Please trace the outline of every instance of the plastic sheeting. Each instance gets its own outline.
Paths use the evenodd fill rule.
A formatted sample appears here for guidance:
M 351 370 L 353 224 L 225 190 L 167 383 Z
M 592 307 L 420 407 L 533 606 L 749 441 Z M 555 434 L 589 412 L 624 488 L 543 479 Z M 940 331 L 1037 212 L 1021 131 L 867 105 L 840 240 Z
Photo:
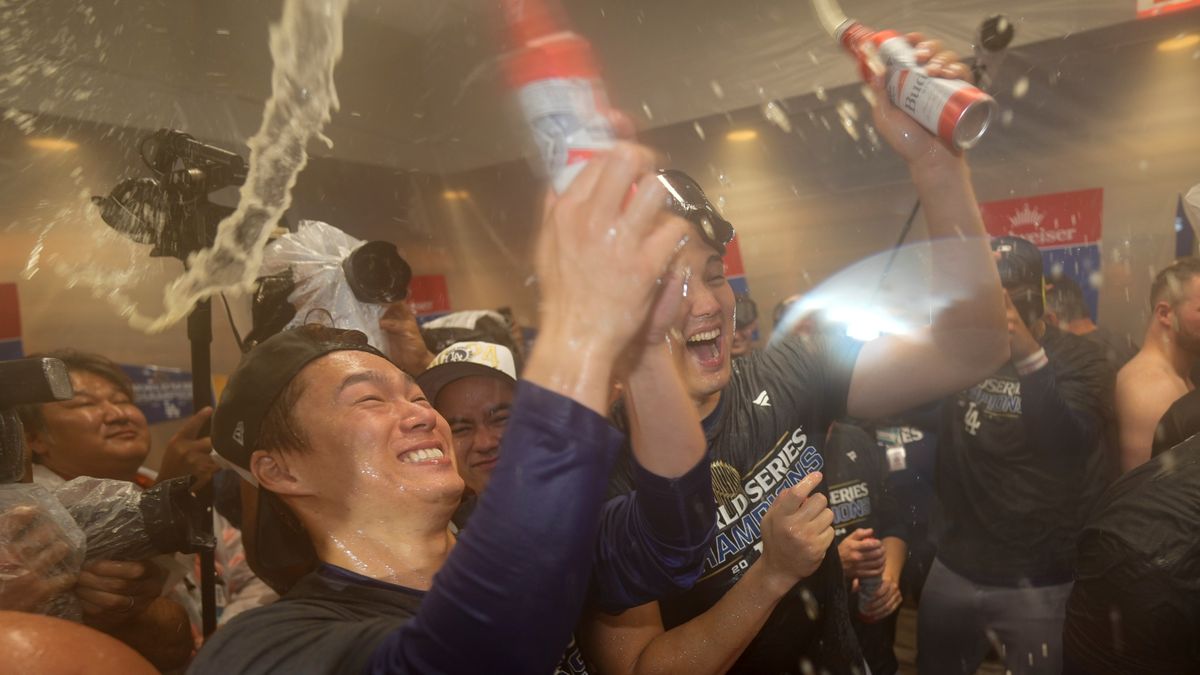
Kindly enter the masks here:
M 82 477 L 67 482 L 55 490 L 54 495 L 86 535 L 85 561 L 108 559 L 141 560 L 161 553 L 152 541 L 142 513 L 141 504 L 146 492 L 133 482 Z
M 1196 436 L 1124 475 L 1101 497 L 1101 503 L 1080 536 L 1075 586 L 1068 604 L 1064 638 L 1069 673 L 1081 672 L 1120 675 L 1196 672 L 1200 656 L 1200 548 L 1200 436 Z
M 344 275 L 341 262 L 356 248 L 365 243 L 326 223 L 306 220 L 300 222 L 296 232 L 286 234 L 267 246 L 259 276 L 282 274 L 291 268 L 296 286 L 287 299 L 296 309 L 296 315 L 285 328 L 290 328 L 313 322 L 330 324 L 339 328 L 358 330 L 366 334 L 371 345 L 386 353 L 388 344 L 379 322 L 386 310 L 386 305 L 361 303 L 354 295 Z
M 7 484 L 0 487 L 0 597 L 6 594 L 2 591 L 28 592 L 29 575 L 35 575 L 45 582 L 66 575 L 77 576 L 81 569 L 85 555 L 85 535 L 67 510 L 45 487 L 32 484 Z M 77 621 L 82 618 L 82 608 L 78 598 L 69 589 L 50 597 L 30 611 Z M 47 544 L 55 540 L 67 542 L 69 550 L 59 559 L 47 555 Z

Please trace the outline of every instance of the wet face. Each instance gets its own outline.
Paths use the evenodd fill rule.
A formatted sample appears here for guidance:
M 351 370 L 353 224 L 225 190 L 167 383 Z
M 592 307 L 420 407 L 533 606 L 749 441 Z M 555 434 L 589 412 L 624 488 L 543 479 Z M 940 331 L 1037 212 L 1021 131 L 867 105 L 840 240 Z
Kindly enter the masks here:
M 132 481 L 150 449 L 150 436 L 147 421 L 140 410 L 119 386 L 98 374 L 81 371 L 69 373 L 75 394 L 71 400 L 44 404 L 41 408 L 45 423 L 45 430 L 27 430 L 31 450 L 41 463 L 66 479 L 84 476 Z
M 328 354 L 307 365 L 300 373 L 302 392 L 292 413 L 300 423 L 309 449 L 289 454 L 287 462 L 305 482 L 319 509 L 326 515 L 355 523 L 400 509 L 405 513 L 422 506 L 455 504 L 459 501 L 464 484 L 455 469 L 449 427 L 412 379 L 388 360 L 366 352 L 341 351 Z
M 451 429 L 457 468 L 467 487 L 479 495 L 484 491 L 499 457 L 501 439 L 509 417 L 515 392 L 514 383 L 497 377 L 481 375 L 461 378 L 445 386 L 438 392 L 435 407 L 446 419 Z
M 691 237 L 680 254 L 679 262 L 692 273 L 687 283 L 684 315 L 678 328 L 686 343 L 683 364 L 683 376 L 690 395 L 698 402 L 706 402 L 719 392 L 728 383 L 731 371 L 730 364 L 735 296 L 725 276 L 723 263 L 718 253 L 697 237 Z

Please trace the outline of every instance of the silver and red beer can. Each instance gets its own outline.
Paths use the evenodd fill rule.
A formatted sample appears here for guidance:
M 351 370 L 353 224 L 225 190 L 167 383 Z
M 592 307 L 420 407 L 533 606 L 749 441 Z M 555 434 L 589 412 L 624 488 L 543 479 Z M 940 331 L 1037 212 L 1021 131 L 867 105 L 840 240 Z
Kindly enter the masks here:
M 869 59 L 872 49 L 886 70 L 884 76 L 889 99 L 894 104 L 950 146 L 959 149 L 968 149 L 979 143 L 995 116 L 999 106 L 993 98 L 975 86 L 964 81 L 930 76 L 917 62 L 915 50 L 903 36 L 893 30 L 874 31 L 853 20 L 847 20 L 836 29 L 835 36 L 846 49 L 861 59 Z M 868 77 L 872 74 L 864 60 L 864 75 Z

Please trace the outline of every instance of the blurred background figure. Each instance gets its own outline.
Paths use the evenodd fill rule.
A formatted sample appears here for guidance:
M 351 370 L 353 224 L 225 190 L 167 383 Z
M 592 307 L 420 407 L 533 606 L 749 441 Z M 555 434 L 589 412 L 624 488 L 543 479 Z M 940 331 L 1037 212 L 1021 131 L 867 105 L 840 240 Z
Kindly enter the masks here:
M 4 655 L 6 672 L 35 673 L 42 675 L 75 675 L 81 673 L 100 675 L 153 675 L 161 671 L 124 644 L 91 628 L 58 618 L 0 610 L 0 650 Z
M 1162 269 L 1155 277 L 1149 297 L 1151 315 L 1141 350 L 1118 372 L 1115 393 L 1116 417 L 1118 425 L 1120 470 L 1127 471 L 1150 459 L 1155 427 L 1170 405 L 1196 387 L 1192 375 L 1200 355 L 1200 258 L 1189 257 L 1179 259 Z
M 731 339 L 730 350 L 731 356 L 736 357 L 742 356 L 757 348 L 758 334 L 758 314 L 757 305 L 748 294 L 738 294 L 735 298 L 734 331 Z
M 1090 503 L 1103 485 L 1097 458 L 1102 425 L 1110 407 L 1112 371 L 1094 343 L 1049 325 L 1043 317 L 1043 256 L 1031 242 L 1017 237 L 998 237 L 992 243 L 1007 305 L 1011 361 L 985 380 L 944 402 L 937 463 L 939 518 L 937 556 L 922 592 L 918 633 L 918 668 L 924 673 L 973 674 L 993 647 L 1011 672 L 1053 675 L 1062 670 L 1061 634 L 1066 602 L 1071 588 L 1074 542 Z
M 1046 286 L 1046 321 L 1062 330 L 1091 340 L 1099 345 L 1116 371 L 1126 364 L 1138 351 L 1137 345 L 1126 335 L 1118 335 L 1094 322 L 1084 298 L 1083 290 L 1075 280 L 1065 276 L 1059 276 Z
M 1080 537 L 1075 582 L 1067 607 L 1064 641 L 1066 675 L 1155 675 L 1163 673 L 1195 673 L 1200 665 L 1200 521 L 1200 438 L 1193 435 L 1200 430 L 1200 419 L 1192 418 L 1189 426 L 1190 438 L 1124 474 L 1104 493 L 1095 513 L 1090 517 Z

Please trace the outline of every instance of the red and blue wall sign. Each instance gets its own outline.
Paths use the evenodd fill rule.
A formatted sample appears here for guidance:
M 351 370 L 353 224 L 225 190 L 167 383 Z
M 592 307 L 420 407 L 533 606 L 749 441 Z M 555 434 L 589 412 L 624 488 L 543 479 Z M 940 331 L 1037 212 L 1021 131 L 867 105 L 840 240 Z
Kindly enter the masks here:
M 1098 320 L 1098 285 L 1102 258 L 1100 250 L 1102 226 L 1103 189 L 1095 188 L 980 203 L 980 208 L 987 231 L 991 236 L 1011 235 L 1028 239 L 1041 249 L 1047 281 L 1058 274 L 1076 280 L 1082 290 L 1094 320 Z
M 21 327 L 19 301 L 16 283 L 0 283 L 0 360 L 8 360 L 22 358 L 24 353 L 21 337 Z

